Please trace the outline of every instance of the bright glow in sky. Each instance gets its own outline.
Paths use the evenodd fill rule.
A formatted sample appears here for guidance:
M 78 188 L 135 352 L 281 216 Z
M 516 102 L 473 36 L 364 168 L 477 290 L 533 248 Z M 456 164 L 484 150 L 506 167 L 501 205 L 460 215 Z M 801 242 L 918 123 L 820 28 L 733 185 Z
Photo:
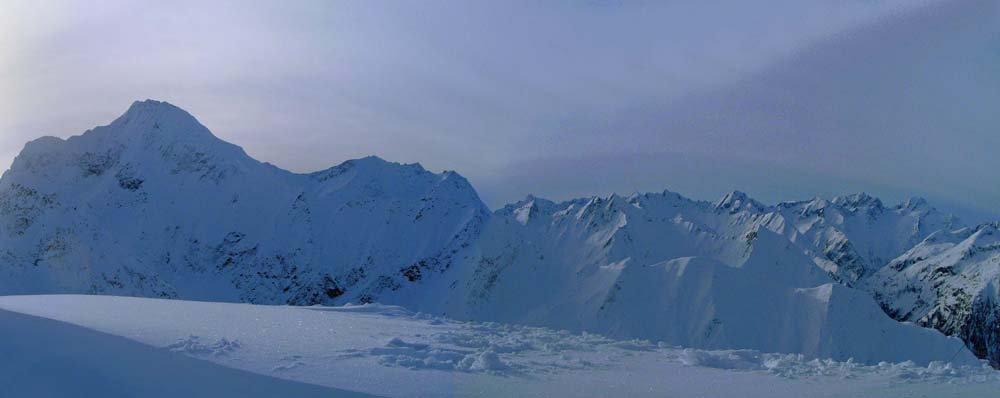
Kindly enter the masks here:
M 110 121 L 137 99 L 163 99 L 188 110 L 220 137 L 243 147 L 254 157 L 296 171 L 311 171 L 370 154 L 401 162 L 419 162 L 432 170 L 453 169 L 468 177 L 492 207 L 532 194 L 560 199 L 592 194 L 670 189 L 701 198 L 714 198 L 731 189 L 742 189 L 767 202 L 864 190 L 894 200 L 917 194 L 953 206 L 980 210 L 999 209 L 1000 115 L 1000 21 L 995 0 L 952 0 L 586 1 L 515 2 L 249 1 L 93 2 L 8 0 L 0 5 L 0 168 L 6 168 L 25 142 L 42 135 L 69 136 Z

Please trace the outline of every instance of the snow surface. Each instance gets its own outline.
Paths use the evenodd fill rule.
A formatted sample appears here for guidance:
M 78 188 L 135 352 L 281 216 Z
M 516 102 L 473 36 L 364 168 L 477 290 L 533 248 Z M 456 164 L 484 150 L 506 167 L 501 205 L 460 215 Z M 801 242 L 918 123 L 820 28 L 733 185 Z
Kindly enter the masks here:
M 242 371 L 158 349 L 129 340 L 61 322 L 0 310 L 0 351 L 4 359 L 0 362 L 0 396 L 7 397 L 210 397 L 234 396 L 247 397 L 304 396 L 364 397 L 369 395 L 291 381 L 269 376 Z
M 95 379 L 99 384 L 132 387 L 128 381 L 170 376 L 189 377 L 190 373 L 170 374 L 170 361 L 187 365 L 190 372 L 210 371 L 219 367 L 189 362 L 177 353 L 232 368 L 283 379 L 392 397 L 445 396 L 520 396 L 527 397 L 578 396 L 694 397 L 713 396 L 780 397 L 955 397 L 992 396 L 1000 386 L 1000 373 L 984 366 L 958 366 L 937 362 L 922 367 L 910 362 L 863 365 L 855 362 L 805 358 L 801 355 L 769 354 L 751 350 L 701 350 L 680 348 L 642 340 L 616 340 L 592 334 L 576 334 L 552 329 L 477 322 L 461 322 L 385 305 L 291 307 L 96 296 L 0 296 L 0 345 L 4 353 L 14 349 L 20 361 L 6 361 L 1 365 L 20 370 L 31 359 L 73 354 L 78 361 L 49 368 L 62 378 L 77 378 L 68 369 L 78 366 L 108 370 L 116 379 Z M 284 385 L 264 383 L 262 388 L 282 387 L 282 396 L 344 396 L 325 391 L 294 390 Z M 222 386 L 231 380 L 208 372 L 203 379 Z M 168 366 L 160 373 L 147 373 L 146 364 Z M 76 326 L 13 314 L 17 312 L 65 322 Z M 131 339 L 160 349 L 148 349 L 127 342 Z M 129 395 L 127 391 L 110 391 L 102 396 Z M 80 326 L 108 334 L 85 331 Z

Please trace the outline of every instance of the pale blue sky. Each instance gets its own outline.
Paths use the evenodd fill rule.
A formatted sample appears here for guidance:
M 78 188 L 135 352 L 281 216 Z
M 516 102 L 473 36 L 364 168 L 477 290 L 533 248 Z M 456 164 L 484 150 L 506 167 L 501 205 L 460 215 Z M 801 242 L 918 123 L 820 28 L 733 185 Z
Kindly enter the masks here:
M 453 169 L 468 177 L 491 207 L 531 194 L 559 199 L 596 193 L 671 190 L 710 200 L 731 189 L 741 189 L 766 202 L 865 190 L 892 201 L 919 194 L 945 206 L 989 212 L 1000 207 L 1000 111 L 1000 21 L 997 2 L 989 0 L 549 1 L 333 1 L 91 2 L 14 0 L 0 3 L 0 168 L 5 168 L 27 140 L 43 135 L 69 136 L 114 119 L 135 99 L 163 99 L 188 110 L 222 138 L 244 147 L 253 157 L 296 171 L 312 171 L 370 153 L 401 162 L 419 162 L 432 170 Z

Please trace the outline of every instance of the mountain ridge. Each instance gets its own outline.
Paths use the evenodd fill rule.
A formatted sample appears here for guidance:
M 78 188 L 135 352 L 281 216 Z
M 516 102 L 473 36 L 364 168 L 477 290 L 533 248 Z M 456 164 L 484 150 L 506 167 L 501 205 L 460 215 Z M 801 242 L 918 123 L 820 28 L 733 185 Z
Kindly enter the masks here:
M 0 180 L 0 292 L 10 294 L 67 292 L 299 305 L 385 302 L 460 318 L 520 323 L 715 348 L 749 348 L 867 361 L 912 359 L 927 362 L 955 351 L 952 340 L 876 315 L 889 308 L 870 282 L 884 266 L 936 232 L 960 228 L 960 222 L 917 198 L 891 207 L 865 193 L 766 205 L 737 190 L 714 202 L 694 200 L 669 191 L 586 197 L 559 202 L 532 197 L 490 212 L 468 180 L 452 170 L 434 174 L 418 164 L 398 164 L 371 155 L 311 173 L 293 173 L 253 159 L 239 147 L 219 139 L 187 112 L 166 102 L 137 101 L 116 121 L 65 140 L 44 138 L 30 142 Z M 895 335 L 909 347 L 925 347 L 917 352 L 893 351 L 872 342 Z M 670 308 L 672 318 L 690 321 L 684 331 L 675 324 L 645 322 Z M 767 336 L 776 322 L 797 332 L 794 336 Z M 766 307 L 776 312 L 760 319 L 745 316 Z M 944 329 L 965 338 L 973 348 L 984 339 Z M 807 307 L 834 318 L 814 318 Z

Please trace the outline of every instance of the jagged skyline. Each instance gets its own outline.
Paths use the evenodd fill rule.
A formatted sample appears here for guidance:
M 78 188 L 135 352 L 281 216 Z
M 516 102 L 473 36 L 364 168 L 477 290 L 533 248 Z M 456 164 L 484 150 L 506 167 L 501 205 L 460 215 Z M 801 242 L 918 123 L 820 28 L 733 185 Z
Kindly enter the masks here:
M 858 195 L 766 206 L 738 191 L 713 202 L 691 200 L 673 192 L 585 198 L 559 203 L 532 198 L 491 213 L 468 181 L 456 172 L 433 173 L 415 164 L 401 164 L 368 156 L 317 172 L 299 175 L 255 160 L 237 146 L 217 138 L 186 111 L 165 102 L 141 100 L 109 124 L 66 140 L 50 137 L 32 141 L 0 181 L 0 243 L 7 266 L 1 294 L 82 293 L 294 305 L 361 303 L 399 304 L 422 312 L 516 324 L 538 323 L 565 330 L 585 330 L 625 338 L 655 339 L 679 346 L 748 348 L 870 363 L 883 360 L 927 363 L 964 351 L 960 363 L 977 363 L 959 341 L 892 321 L 872 298 L 887 306 L 907 305 L 906 295 L 861 290 L 879 281 L 912 293 L 907 273 L 883 265 L 914 247 L 942 247 L 932 235 L 952 232 L 958 240 L 968 240 L 969 229 L 920 200 L 889 207 L 870 195 Z M 957 250 L 992 251 L 992 227 L 985 225 Z M 988 291 L 984 284 L 964 284 L 965 276 L 954 278 L 962 295 Z M 952 323 L 992 329 L 994 322 L 954 316 Z M 972 344 L 992 341 L 950 330 Z M 994 359 L 996 349 L 977 350 L 978 357 Z M 781 324 L 793 333 L 769 333 Z M 923 287 L 931 295 L 939 283 Z M 948 312 L 965 314 L 966 305 Z
M 989 105 L 996 102 L 993 43 L 998 36 L 996 4 L 986 1 L 793 2 L 764 10 L 738 2 L 704 5 L 661 5 L 645 3 L 455 4 L 451 11 L 423 12 L 417 6 L 352 5 L 317 2 L 282 8 L 267 2 L 201 5 L 186 2 L 152 7 L 113 2 L 99 9 L 83 4 L 69 9 L 30 2 L 5 3 L 2 60 L 11 72 L 0 79 L 10 95 L 0 98 L 0 168 L 5 169 L 26 140 L 42 135 L 71 136 L 119 114 L 133 99 L 165 99 L 193 112 L 221 138 L 240 144 L 254 157 L 301 173 L 372 154 L 401 162 L 419 162 L 431 170 L 458 170 L 473 182 L 493 209 L 532 193 L 557 200 L 597 194 L 671 190 L 710 201 L 735 188 L 767 203 L 864 191 L 896 203 L 916 194 L 973 222 L 994 217 L 1000 189 L 984 182 L 992 176 L 997 120 Z M 520 30 L 504 29 L 497 15 L 519 22 Z M 718 13 L 720 5 L 740 12 Z

